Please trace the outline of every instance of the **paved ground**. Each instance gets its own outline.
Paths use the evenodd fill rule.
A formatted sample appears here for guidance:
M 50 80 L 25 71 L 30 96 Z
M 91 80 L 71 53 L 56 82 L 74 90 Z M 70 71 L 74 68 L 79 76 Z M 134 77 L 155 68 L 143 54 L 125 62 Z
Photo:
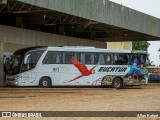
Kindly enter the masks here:
M 51 88 L 47 89 L 39 88 L 4 88 L 0 88 L 0 111 L 160 111 L 160 85 L 155 84 L 152 84 L 145 86 L 127 87 L 122 89 L 104 88 Z M 53 118 L 56 119 L 69 119 L 67 120 L 74 119 L 72 120 L 81 119 L 85 119 L 89 120 L 94 119 L 92 120 L 97 119 L 97 120 L 102 119 L 106 120 L 107 118 L 96 118 L 98 117 L 92 118 L 79 118 L 73 117 L 75 118 Z M 138 119 L 136 118 L 108 118 L 109 119 L 113 120 L 117 119 L 122 120 L 129 119 L 127 120 L 134 119 Z M 43 119 L 54 119 L 52 118 L 40 118 Z M 36 118 L 29 118 L 34 120 L 38 118 Z M 153 119 L 160 120 L 159 118 L 155 118 Z M 144 118 L 148 120 L 150 119 L 148 118 Z M 2 119 L 7 119 L 8 120 L 8 118 L 4 118 Z M 23 118 L 19 118 L 17 119 L 21 119 Z M 14 119 L 16 118 L 11 118 Z

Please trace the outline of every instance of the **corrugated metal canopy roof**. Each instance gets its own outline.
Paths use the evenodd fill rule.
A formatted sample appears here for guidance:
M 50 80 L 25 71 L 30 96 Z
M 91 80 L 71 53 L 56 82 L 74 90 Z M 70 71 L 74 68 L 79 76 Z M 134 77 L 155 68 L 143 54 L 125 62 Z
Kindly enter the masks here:
M 148 40 L 146 41 L 159 40 L 160 38 L 160 21 L 159 19 L 139 12 L 125 7 L 106 0 L 103 1 L 99 0 L 46 0 L 48 1 L 42 0 L 8 0 L 8 4 L 0 4 L 0 15 L 2 19 L 0 20 L 0 24 L 4 24 L 8 25 L 15 26 L 42 31 L 47 32 L 82 38 L 89 39 L 106 42 L 110 41 L 114 42 L 115 41 L 141 41 Z M 16 21 L 12 24 L 6 21 L 8 17 Z

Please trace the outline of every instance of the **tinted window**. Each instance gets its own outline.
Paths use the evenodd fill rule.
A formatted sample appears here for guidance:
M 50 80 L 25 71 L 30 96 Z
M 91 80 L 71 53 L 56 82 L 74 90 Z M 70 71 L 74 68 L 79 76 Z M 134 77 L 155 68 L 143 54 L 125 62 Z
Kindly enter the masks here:
M 146 61 L 147 56 L 143 54 L 140 56 L 140 64 L 144 64 Z
M 34 68 L 36 65 L 39 59 L 44 51 L 33 51 L 29 52 L 25 55 L 23 63 L 21 70 L 23 72 Z
M 100 54 L 99 57 L 99 62 L 98 60 L 99 64 L 103 65 L 104 63 L 105 65 L 105 58 L 104 54 Z
M 98 56 L 98 63 L 102 65 L 106 65 L 104 64 L 108 65 L 113 64 L 113 54 L 109 54 L 109 53 L 106 54 L 105 52 L 104 54 L 100 54 L 96 55 Z
M 110 53 L 107 54 L 103 53 L 105 54 L 101 53 L 103 54 L 99 53 L 81 53 L 81 63 L 86 64 L 97 64 L 98 63 L 102 65 L 109 64 L 113 64 L 113 54 L 108 54 Z
M 105 54 L 104 56 L 105 60 L 105 64 L 109 65 L 112 64 L 113 64 L 113 55 L 111 54 Z
M 138 61 L 139 66 L 140 64 L 144 64 L 146 62 L 147 56 L 146 54 L 132 54 L 131 60 L 131 64 L 135 63 L 134 62 L 134 58 L 135 60 L 137 57 Z
M 94 53 L 94 64 L 97 64 L 99 61 L 100 54 L 98 53 Z
M 64 52 L 63 55 L 63 63 L 68 64 L 72 64 L 71 61 L 72 58 L 77 58 L 75 59 L 79 60 L 79 53 L 71 52 Z
M 129 64 L 129 55 L 127 54 L 114 54 L 114 61 L 116 65 L 125 65 Z
M 80 59 L 81 63 L 86 64 L 94 64 L 94 53 L 81 53 L 81 61 Z
M 57 52 L 49 51 L 46 55 L 42 62 L 44 64 L 58 64 L 62 63 L 62 53 L 61 52 Z

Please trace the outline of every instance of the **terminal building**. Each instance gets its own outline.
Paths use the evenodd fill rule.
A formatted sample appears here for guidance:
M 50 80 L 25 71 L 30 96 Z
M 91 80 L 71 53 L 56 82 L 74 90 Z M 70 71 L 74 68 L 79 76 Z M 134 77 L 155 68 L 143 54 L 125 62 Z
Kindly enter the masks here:
M 98 48 L 121 49 L 132 49 L 132 41 L 156 41 L 160 40 L 160 19 L 148 15 L 126 7 L 107 0 L 0 0 L 0 86 L 4 86 L 5 82 L 3 68 L 3 61 L 4 55 L 10 54 L 17 49 L 32 46 L 94 46 Z

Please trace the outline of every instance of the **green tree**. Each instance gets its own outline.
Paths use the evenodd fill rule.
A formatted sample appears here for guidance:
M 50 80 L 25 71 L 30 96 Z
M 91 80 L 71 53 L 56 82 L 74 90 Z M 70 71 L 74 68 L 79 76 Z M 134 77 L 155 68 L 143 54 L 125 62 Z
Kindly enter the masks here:
M 146 41 L 133 41 L 132 46 L 133 50 L 142 50 L 147 51 L 148 47 L 149 47 L 150 43 Z

